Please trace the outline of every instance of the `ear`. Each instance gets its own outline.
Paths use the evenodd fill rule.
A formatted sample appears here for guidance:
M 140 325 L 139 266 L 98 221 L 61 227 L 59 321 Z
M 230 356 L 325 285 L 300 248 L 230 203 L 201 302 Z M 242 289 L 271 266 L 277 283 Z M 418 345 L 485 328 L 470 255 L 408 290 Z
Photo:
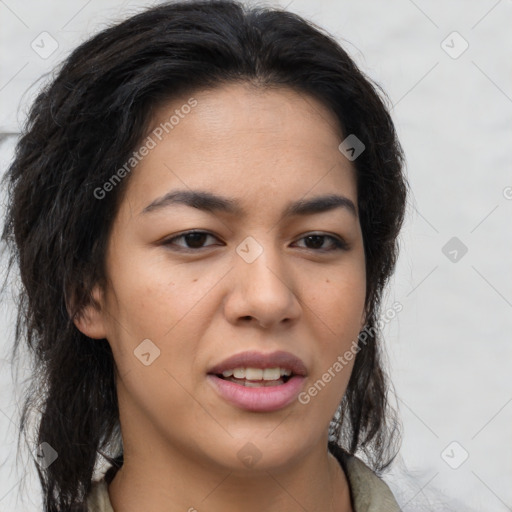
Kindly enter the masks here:
M 106 338 L 105 307 L 103 298 L 103 294 L 99 286 L 95 285 L 92 292 L 93 300 L 73 316 L 73 321 L 78 330 L 88 337 L 95 339 L 102 339 Z

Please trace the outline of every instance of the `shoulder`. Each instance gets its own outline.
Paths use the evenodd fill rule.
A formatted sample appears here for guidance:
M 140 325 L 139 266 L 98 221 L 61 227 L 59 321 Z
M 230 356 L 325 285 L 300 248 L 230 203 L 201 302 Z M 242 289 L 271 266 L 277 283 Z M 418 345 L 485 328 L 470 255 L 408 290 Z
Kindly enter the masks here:
M 110 502 L 107 483 L 104 478 L 100 480 L 92 482 L 92 486 L 87 498 L 87 508 L 88 512 L 114 512 L 114 511 Z
M 369 467 L 359 458 L 340 449 L 331 449 L 331 452 L 338 460 L 342 466 L 348 479 L 354 508 L 354 512 L 400 512 L 400 508 L 389 486 Z

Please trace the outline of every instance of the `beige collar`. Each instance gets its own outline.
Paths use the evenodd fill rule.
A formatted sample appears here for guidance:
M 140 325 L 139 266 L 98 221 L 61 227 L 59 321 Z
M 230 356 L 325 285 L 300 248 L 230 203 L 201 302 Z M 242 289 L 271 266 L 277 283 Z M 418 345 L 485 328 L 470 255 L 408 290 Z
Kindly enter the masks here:
M 351 495 L 354 512 L 401 512 L 400 508 L 387 484 L 380 478 L 361 460 L 358 457 L 343 453 L 341 462 L 349 481 Z

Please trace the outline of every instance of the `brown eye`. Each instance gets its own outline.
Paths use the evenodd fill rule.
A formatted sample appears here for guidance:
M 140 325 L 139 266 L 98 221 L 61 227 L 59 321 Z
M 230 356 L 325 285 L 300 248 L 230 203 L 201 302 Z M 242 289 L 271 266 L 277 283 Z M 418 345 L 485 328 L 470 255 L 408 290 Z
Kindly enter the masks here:
M 204 244 L 208 237 L 217 238 L 211 234 L 207 232 L 201 231 L 190 231 L 174 237 L 168 239 L 163 242 L 163 245 L 170 246 L 177 246 L 179 250 L 189 250 L 200 249 L 205 248 Z M 185 243 L 185 245 L 175 243 L 179 240 L 183 240 Z
M 328 252 L 336 250 L 348 250 L 349 246 L 343 239 L 329 235 L 321 234 L 311 234 L 300 239 L 306 241 L 306 248 L 311 249 L 317 251 L 324 251 Z M 326 240 L 330 240 L 330 247 L 323 247 Z

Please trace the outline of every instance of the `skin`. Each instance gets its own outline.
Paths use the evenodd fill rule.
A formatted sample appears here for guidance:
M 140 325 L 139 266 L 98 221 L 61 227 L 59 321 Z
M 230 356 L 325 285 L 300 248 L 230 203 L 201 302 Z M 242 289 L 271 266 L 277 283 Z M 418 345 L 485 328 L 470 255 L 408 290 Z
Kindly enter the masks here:
M 113 226 L 106 257 L 108 286 L 93 290 L 97 305 L 88 307 L 75 322 L 79 329 L 92 338 L 107 338 L 117 365 L 117 386 L 125 462 L 108 488 L 115 512 L 239 511 L 242 505 L 246 512 L 352 511 L 346 477 L 337 461 L 327 451 L 328 425 L 347 387 L 354 361 L 349 362 L 306 406 L 296 401 L 275 412 L 248 412 L 225 402 L 205 379 L 209 368 L 234 354 L 253 349 L 265 353 L 283 349 L 301 358 L 308 371 L 303 390 L 307 390 L 349 349 L 364 324 L 365 260 L 362 235 L 357 212 L 356 170 L 337 148 L 344 137 L 334 115 L 317 100 L 286 88 L 260 89 L 244 84 L 232 84 L 178 98 L 158 109 L 152 126 L 158 126 L 192 96 L 199 102 L 133 170 Z M 247 215 L 237 217 L 224 212 L 208 212 L 184 205 L 171 205 L 142 214 L 145 207 L 173 189 L 198 189 L 238 199 Z M 282 220 L 280 215 L 289 202 L 334 193 L 347 197 L 356 205 L 356 215 L 346 207 Z M 264 251 L 250 264 L 235 251 L 238 245 L 251 235 Z M 147 338 L 160 350 L 159 357 L 146 367 L 133 352 Z M 236 454 L 250 441 L 262 458 L 248 468 Z M 182 237 L 167 244 L 163 242 L 188 230 L 201 230 L 212 234 L 196 244 Z M 314 244 L 305 237 L 314 233 L 344 238 L 350 248 L 338 250 L 329 236 Z

